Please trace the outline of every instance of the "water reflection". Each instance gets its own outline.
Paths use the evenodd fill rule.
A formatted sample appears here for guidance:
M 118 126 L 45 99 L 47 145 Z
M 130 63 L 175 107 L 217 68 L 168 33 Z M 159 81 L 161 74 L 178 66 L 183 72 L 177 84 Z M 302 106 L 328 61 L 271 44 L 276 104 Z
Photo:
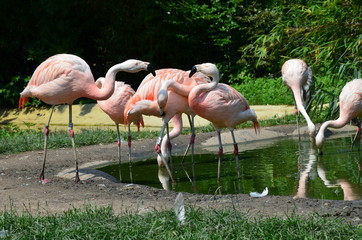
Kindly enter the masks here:
M 304 142 L 305 144 L 309 145 L 309 150 L 307 150 L 308 154 L 304 154 L 305 149 L 302 149 L 303 142 L 299 141 L 298 166 L 300 169 L 300 173 L 297 192 L 294 197 L 295 198 L 304 198 L 306 197 L 306 193 L 308 181 L 308 177 L 314 177 L 309 175 L 311 175 L 311 171 L 315 168 L 315 164 L 317 160 L 316 152 L 312 145 L 312 143 L 308 142 Z
M 159 168 L 158 171 L 158 178 L 161 184 L 163 189 L 167 190 L 171 190 L 170 185 L 170 177 L 166 169 L 167 168 Z
M 261 149 L 257 149 L 240 152 L 240 180 L 237 176 L 235 161 L 232 152 L 224 154 L 220 183 L 217 179 L 217 155 L 211 154 L 195 154 L 195 164 L 189 159 L 182 164 L 182 156 L 174 155 L 174 177 L 177 184 L 172 185 L 166 170 L 158 167 L 155 158 L 139 162 L 135 162 L 132 166 L 133 183 L 182 192 L 186 192 L 206 194 L 227 194 L 259 192 L 268 187 L 270 195 L 292 196 L 296 198 L 310 198 L 344 200 L 362 199 L 361 154 L 357 152 L 345 151 L 345 149 L 350 149 L 350 139 L 330 139 L 325 146 L 330 154 L 319 156 L 313 144 L 307 138 L 302 140 L 287 139 L 272 143 Z M 112 170 L 112 165 L 105 168 L 99 169 L 113 175 L 119 171 Z M 126 164 L 122 166 L 122 176 L 129 176 L 129 168 Z M 124 183 L 131 180 L 123 179 Z
M 310 186 L 312 181 L 318 181 L 314 178 L 318 177 L 323 183 L 326 188 L 334 188 L 334 195 L 340 195 L 340 189 L 343 194 L 343 200 L 355 200 L 362 199 L 361 177 L 362 173 L 361 162 L 361 152 L 351 152 L 344 150 L 338 149 L 339 153 L 328 156 L 328 159 L 324 159 L 324 157 L 317 154 L 315 147 L 311 143 L 307 148 L 305 142 L 299 142 L 299 152 L 298 157 L 300 170 L 299 175 L 298 188 L 294 198 L 304 198 L 308 197 L 307 191 L 308 186 Z M 335 168 L 338 168 L 338 164 L 329 170 L 329 166 L 325 166 L 324 162 L 330 160 L 330 158 L 337 159 L 341 158 L 345 161 L 350 161 L 356 168 L 354 171 L 344 170 L 350 174 L 346 175 L 352 175 L 357 172 L 356 182 L 352 183 L 347 177 L 339 177 L 342 171 L 336 171 Z M 339 156 L 340 153 L 348 154 L 348 156 Z M 331 180 L 327 178 L 328 176 L 332 179 Z
M 361 199 L 362 194 L 362 190 L 360 186 L 361 184 L 361 157 L 360 152 L 356 152 L 358 153 L 351 153 L 355 155 L 355 160 L 356 166 L 358 170 L 357 182 L 353 183 L 349 180 L 345 178 L 337 178 L 333 180 L 329 180 L 327 176 L 328 172 L 324 165 L 322 160 L 318 162 L 317 169 L 318 175 L 323 182 L 326 187 L 329 188 L 336 188 L 335 192 L 336 192 L 337 195 L 339 187 L 342 190 L 343 194 L 344 200 L 354 200 Z

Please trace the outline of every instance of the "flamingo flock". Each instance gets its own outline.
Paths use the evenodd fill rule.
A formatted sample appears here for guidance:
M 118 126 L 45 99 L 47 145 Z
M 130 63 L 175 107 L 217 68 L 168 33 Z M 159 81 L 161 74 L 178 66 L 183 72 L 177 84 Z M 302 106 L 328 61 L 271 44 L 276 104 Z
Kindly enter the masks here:
M 194 146 L 195 140 L 194 117 L 197 115 L 210 121 L 216 129 L 219 144 L 218 159 L 218 179 L 220 179 L 220 171 L 223 152 L 223 147 L 221 139 L 221 132 L 222 128 L 228 128 L 232 136 L 234 147 L 234 154 L 239 177 L 239 159 L 238 144 L 235 139 L 234 129 L 240 124 L 249 121 L 253 123 L 256 134 L 260 132 L 260 126 L 255 111 L 251 109 L 247 100 L 242 94 L 227 84 L 219 83 L 220 78 L 218 69 L 215 64 L 209 63 L 197 64 L 189 71 L 170 68 L 155 70 L 149 62 L 131 59 L 115 65 L 108 70 L 105 76 L 95 80 L 88 64 L 80 57 L 70 54 L 59 54 L 48 58 L 36 68 L 26 88 L 20 93 L 19 108 L 23 108 L 30 97 L 35 97 L 53 106 L 47 123 L 44 128 L 44 143 L 43 162 L 39 181 L 44 184 L 50 182 L 45 177 L 45 169 L 50 121 L 54 110 L 54 106 L 60 104 L 69 104 L 69 130 L 75 163 L 75 182 L 80 182 L 72 119 L 72 105 L 75 100 L 82 97 L 97 100 L 99 107 L 115 122 L 118 139 L 118 159 L 121 164 L 121 144 L 119 124 L 128 124 L 128 134 L 129 160 L 131 162 L 131 145 L 130 124 L 135 124 L 139 128 L 144 125 L 143 115 L 152 115 L 162 119 L 163 124 L 155 146 L 159 167 L 165 166 L 169 175 L 173 181 L 171 168 L 167 165 L 172 162 L 171 146 L 170 141 L 180 135 L 183 125 L 181 114 L 188 114 L 192 134 L 185 155 L 191 146 L 193 163 Z M 295 102 L 297 121 L 300 112 L 306 120 L 311 143 L 315 143 L 319 153 L 323 153 L 322 146 L 325 139 L 324 132 L 328 127 L 341 128 L 351 121 L 362 117 L 362 79 L 356 79 L 349 82 L 345 85 L 340 95 L 340 117 L 336 120 L 331 120 L 323 123 L 316 135 L 316 127 L 308 115 L 306 109 L 305 102 L 308 95 L 308 89 L 313 83 L 312 72 L 309 66 L 301 59 L 291 59 L 284 63 L 281 70 L 283 83 L 292 91 Z M 121 71 L 132 73 L 143 71 L 151 72 L 143 80 L 136 91 L 124 82 L 115 81 L 116 74 Z M 353 142 L 359 142 L 361 135 L 361 121 L 356 121 L 357 133 Z M 173 123 L 173 130 L 169 131 L 168 124 L 171 119 Z M 163 135 L 166 128 L 168 133 Z

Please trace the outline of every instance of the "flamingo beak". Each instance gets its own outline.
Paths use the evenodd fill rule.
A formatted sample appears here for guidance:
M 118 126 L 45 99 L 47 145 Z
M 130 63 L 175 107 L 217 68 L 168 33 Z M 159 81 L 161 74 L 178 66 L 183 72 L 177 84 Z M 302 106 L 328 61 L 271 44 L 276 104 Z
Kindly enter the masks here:
M 189 77 L 190 79 L 197 71 L 197 70 L 196 66 L 193 66 L 190 72 Z
M 152 64 L 148 64 L 147 67 L 147 72 L 148 70 L 151 74 L 152 72 L 152 74 L 155 78 L 156 75 L 155 70 Z

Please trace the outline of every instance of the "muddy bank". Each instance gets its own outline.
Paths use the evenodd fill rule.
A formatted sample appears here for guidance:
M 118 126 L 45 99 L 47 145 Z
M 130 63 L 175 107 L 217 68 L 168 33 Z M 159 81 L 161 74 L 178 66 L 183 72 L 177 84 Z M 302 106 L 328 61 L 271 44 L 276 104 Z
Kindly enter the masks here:
M 116 213 L 132 212 L 137 213 L 142 213 L 155 210 L 171 209 L 177 193 L 172 191 L 157 189 L 140 185 L 119 183 L 91 171 L 86 171 L 100 164 L 114 163 L 117 157 L 114 144 L 88 146 L 79 148 L 78 149 L 81 172 L 89 174 L 81 176 L 83 183 L 78 185 L 64 175 L 67 169 L 74 169 L 72 150 L 67 148 L 53 150 L 49 150 L 46 171 L 46 177 L 52 181 L 47 184 L 39 184 L 38 178 L 42 161 L 42 150 L 10 155 L 0 155 L 0 202 L 3 208 L 13 207 L 20 211 L 24 209 L 28 211 L 46 214 L 60 213 L 68 209 L 87 205 L 102 206 L 112 205 Z M 268 196 L 256 199 L 244 194 L 228 195 L 201 195 L 185 193 L 184 195 L 188 206 L 207 208 L 232 208 L 256 216 L 277 216 L 284 217 L 296 214 L 304 216 L 316 213 L 321 216 L 332 216 L 345 219 L 357 224 L 362 224 L 362 200 L 348 201 L 319 200 L 315 199 L 295 199 L 291 197 L 277 196 Z M 282 137 L 295 137 L 295 125 L 263 128 L 261 134 L 256 137 L 252 129 L 238 130 L 236 135 L 240 138 L 240 146 L 249 145 L 245 142 L 252 142 L 251 146 L 255 146 L 262 142 L 259 138 L 267 136 L 262 134 L 269 134 L 270 140 Z M 135 141 L 133 145 L 134 159 L 142 159 L 155 156 L 154 149 L 155 139 L 146 139 L 141 141 Z M 197 135 L 196 141 L 199 146 L 205 147 L 214 145 L 215 133 L 205 133 Z M 182 152 L 189 141 L 189 136 L 183 135 L 173 141 L 173 150 L 175 154 Z M 229 135 L 227 131 L 223 133 L 226 144 Z M 127 155 L 127 148 L 122 150 L 123 157 Z M 343 131 L 355 131 L 353 127 Z

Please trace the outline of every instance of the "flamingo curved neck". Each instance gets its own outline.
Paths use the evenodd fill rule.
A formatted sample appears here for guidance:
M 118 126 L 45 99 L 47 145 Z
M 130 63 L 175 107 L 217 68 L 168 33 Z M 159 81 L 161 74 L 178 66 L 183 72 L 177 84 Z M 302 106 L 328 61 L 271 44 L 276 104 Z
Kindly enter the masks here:
M 308 126 L 309 135 L 314 138 L 315 132 L 316 129 L 314 124 L 311 120 L 304 107 L 301 99 L 301 95 L 299 89 L 297 90 L 292 89 L 295 101 L 298 111 L 302 114 L 306 121 Z
M 197 96 L 203 92 L 207 92 L 211 91 L 216 88 L 219 82 L 219 75 L 217 72 L 217 74 L 210 76 L 214 79 L 209 83 L 201 84 L 194 88 L 195 89 L 192 94 L 195 96 Z
M 171 132 L 169 132 L 169 134 L 170 140 L 171 140 L 180 135 L 182 130 L 183 124 L 181 114 L 176 114 L 172 119 L 173 124 L 173 128 Z M 168 161 L 169 155 L 169 153 L 167 149 L 167 142 L 168 144 L 167 138 L 168 138 L 167 134 L 163 137 L 161 145 L 161 155 L 160 153 L 157 157 L 158 165 L 161 166 L 163 165 L 162 158 L 163 158 L 167 161 Z
M 115 85 L 116 74 L 121 71 L 123 71 L 127 72 L 127 67 L 124 63 L 120 63 L 113 66 L 107 71 L 104 81 L 102 81 L 102 84 L 101 88 L 99 88 L 95 89 L 92 93 L 92 97 L 90 98 L 97 100 L 103 100 L 107 99 L 113 94 Z
M 340 128 L 344 127 L 348 122 L 348 119 L 342 118 L 344 117 L 339 117 L 338 119 L 334 120 L 330 120 L 323 123 L 320 128 L 316 138 L 316 144 L 319 149 L 321 149 L 322 146 L 324 141 L 325 136 L 324 135 L 326 129 L 330 127 L 333 128 Z

